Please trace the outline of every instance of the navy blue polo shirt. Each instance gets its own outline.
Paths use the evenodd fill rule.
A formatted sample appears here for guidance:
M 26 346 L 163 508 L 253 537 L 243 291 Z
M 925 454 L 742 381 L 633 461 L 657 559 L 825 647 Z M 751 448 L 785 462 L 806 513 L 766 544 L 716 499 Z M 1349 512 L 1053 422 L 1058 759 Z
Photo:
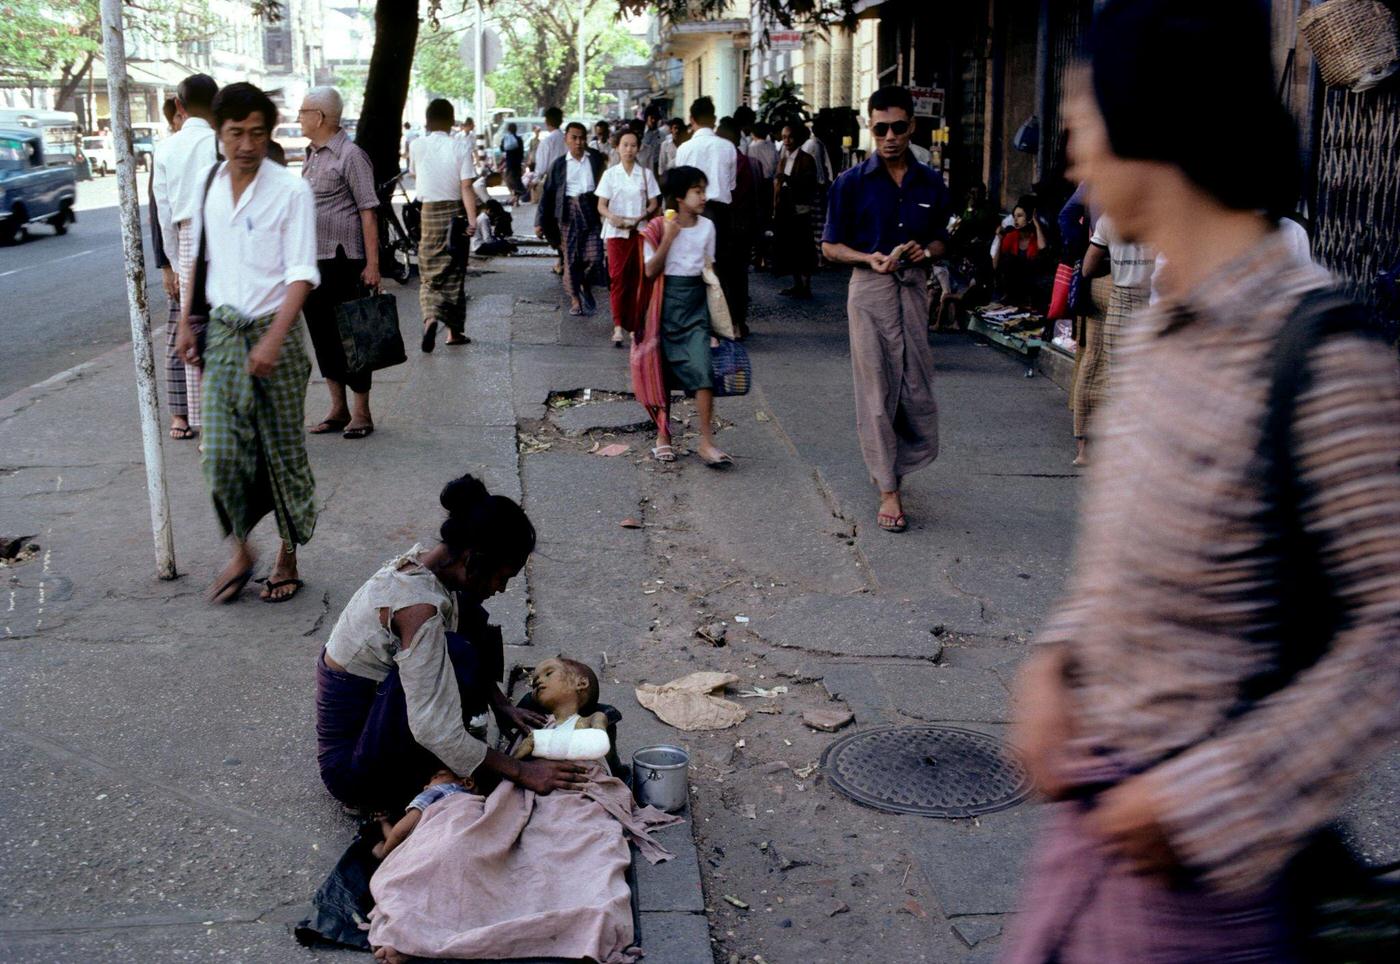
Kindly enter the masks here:
M 946 240 L 948 222 L 951 211 L 951 198 L 940 173 L 919 162 L 910 153 L 903 183 L 897 186 L 877 155 L 873 155 L 860 165 L 841 174 L 832 185 L 822 242 L 844 244 L 859 252 L 887 254 L 900 244 L 914 240 L 925 246 L 936 240 Z

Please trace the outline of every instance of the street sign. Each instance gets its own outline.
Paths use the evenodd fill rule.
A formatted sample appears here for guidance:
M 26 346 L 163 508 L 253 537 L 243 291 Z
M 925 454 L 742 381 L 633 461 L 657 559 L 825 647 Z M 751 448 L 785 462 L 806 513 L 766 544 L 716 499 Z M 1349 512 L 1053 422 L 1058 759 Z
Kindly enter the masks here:
M 944 111 L 944 101 L 945 93 L 943 89 L 928 87 L 910 87 L 910 93 L 914 100 L 914 113 L 916 117 L 942 118 Z
M 801 50 L 805 44 L 805 34 L 800 31 L 774 31 L 769 33 L 770 49 L 775 50 Z
M 485 30 L 482 55 L 483 59 L 482 74 L 489 74 L 498 69 L 503 55 L 503 49 L 499 33 L 493 28 L 488 26 Z M 469 70 L 475 70 L 475 28 L 464 30 L 459 46 L 459 55 L 462 63 Z

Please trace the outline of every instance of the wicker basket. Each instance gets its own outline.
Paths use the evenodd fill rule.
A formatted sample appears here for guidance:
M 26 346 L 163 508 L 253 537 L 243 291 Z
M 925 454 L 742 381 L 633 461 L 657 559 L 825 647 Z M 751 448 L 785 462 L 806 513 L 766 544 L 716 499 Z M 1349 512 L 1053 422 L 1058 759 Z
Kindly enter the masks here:
M 1313 5 L 1299 17 L 1298 26 L 1313 52 L 1324 81 L 1328 86 L 1341 86 L 1358 92 L 1374 87 L 1400 69 L 1400 35 L 1395 16 L 1387 6 L 1377 0 L 1330 0 Z

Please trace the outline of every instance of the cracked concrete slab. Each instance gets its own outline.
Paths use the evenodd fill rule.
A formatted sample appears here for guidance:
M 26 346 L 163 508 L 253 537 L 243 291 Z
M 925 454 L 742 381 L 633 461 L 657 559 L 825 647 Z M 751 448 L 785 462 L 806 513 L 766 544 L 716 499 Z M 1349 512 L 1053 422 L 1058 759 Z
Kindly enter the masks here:
M 1041 818 L 1040 808 L 1034 804 L 1023 804 L 1008 811 L 985 815 L 975 820 L 948 820 L 926 819 L 912 822 L 910 850 L 933 890 L 944 914 L 949 917 L 968 915 L 1000 915 L 1016 911 L 1023 869 Z
M 850 703 L 863 723 L 872 722 L 872 709 L 883 720 L 895 720 L 901 715 L 930 722 L 1007 722 L 1010 717 L 1010 695 L 998 677 L 989 671 L 919 663 L 828 663 L 820 663 L 815 670 L 821 674 L 824 687 L 832 697 Z
M 950 620 L 948 601 L 901 601 L 866 594 L 839 596 L 810 593 L 788 600 L 770 614 L 755 614 L 748 628 L 769 644 L 830 656 L 901 657 L 934 662 L 939 658 L 944 644 L 933 633 L 935 627 Z M 961 614 L 952 615 L 965 621 L 974 618 L 963 604 Z
M 635 401 L 631 399 L 575 405 L 552 413 L 552 421 L 568 436 L 575 437 L 594 431 L 622 433 L 644 432 L 650 430 L 654 424 L 643 408 Z

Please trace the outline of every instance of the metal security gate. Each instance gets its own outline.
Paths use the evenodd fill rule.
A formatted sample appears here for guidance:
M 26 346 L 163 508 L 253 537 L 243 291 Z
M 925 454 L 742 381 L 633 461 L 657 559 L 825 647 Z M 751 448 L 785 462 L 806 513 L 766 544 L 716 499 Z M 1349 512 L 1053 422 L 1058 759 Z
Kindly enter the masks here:
M 1395 308 L 1380 277 L 1400 265 L 1400 84 L 1393 80 L 1381 88 L 1359 94 L 1337 89 L 1328 90 L 1322 118 L 1317 164 L 1313 255 L 1347 284 L 1357 297 L 1387 312 L 1392 336 L 1396 334 Z
M 1094 0 L 1050 0 L 1047 44 L 1048 50 L 1046 85 L 1042 130 L 1041 177 L 1054 170 L 1064 160 L 1057 155 L 1064 142 L 1061 136 L 1063 99 L 1068 92 L 1073 71 L 1085 62 L 1087 39 L 1093 16 Z

